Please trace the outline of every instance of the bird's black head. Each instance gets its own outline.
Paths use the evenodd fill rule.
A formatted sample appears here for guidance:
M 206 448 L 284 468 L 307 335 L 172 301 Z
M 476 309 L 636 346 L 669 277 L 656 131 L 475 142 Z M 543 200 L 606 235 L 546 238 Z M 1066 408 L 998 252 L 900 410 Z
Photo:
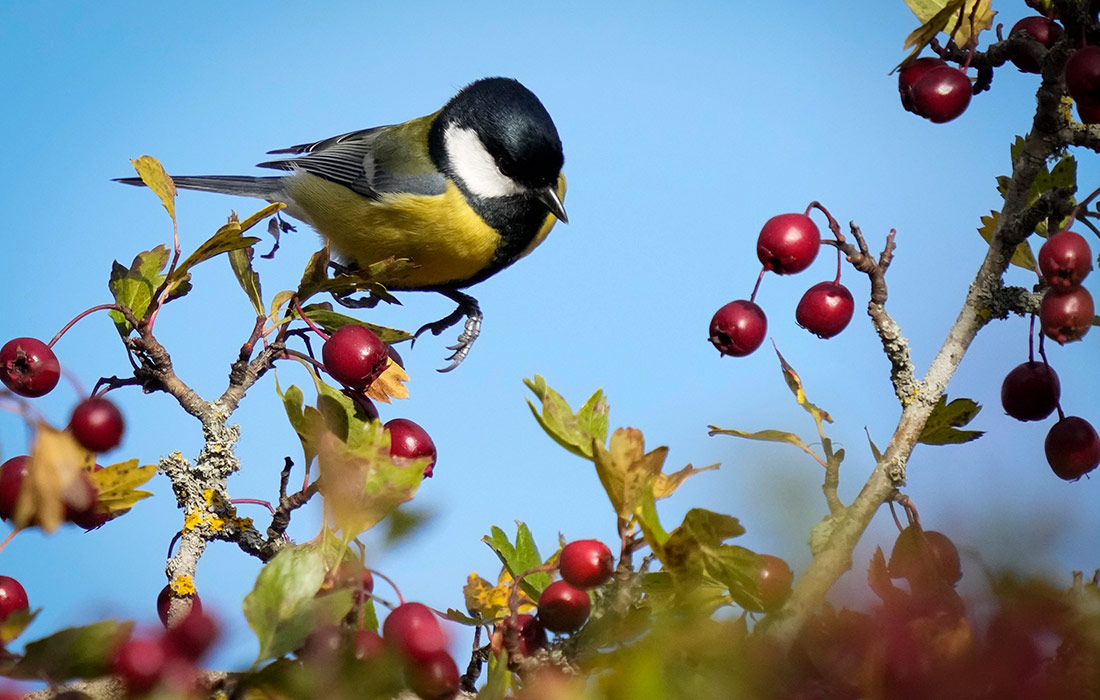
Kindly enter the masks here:
M 552 119 L 537 97 L 516 80 L 505 78 L 485 78 L 466 86 L 447 103 L 434 123 L 429 139 L 432 158 L 440 169 L 455 178 L 476 195 L 489 198 L 513 195 L 556 186 L 564 159 L 561 142 Z

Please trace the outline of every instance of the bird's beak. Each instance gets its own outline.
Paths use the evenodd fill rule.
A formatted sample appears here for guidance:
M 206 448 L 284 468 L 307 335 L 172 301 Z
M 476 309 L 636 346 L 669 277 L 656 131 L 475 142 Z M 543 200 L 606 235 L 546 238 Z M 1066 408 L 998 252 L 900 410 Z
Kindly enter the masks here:
M 544 204 L 557 219 L 566 224 L 568 223 L 568 218 L 563 205 L 556 191 L 556 186 L 551 185 L 534 193 L 537 199 Z

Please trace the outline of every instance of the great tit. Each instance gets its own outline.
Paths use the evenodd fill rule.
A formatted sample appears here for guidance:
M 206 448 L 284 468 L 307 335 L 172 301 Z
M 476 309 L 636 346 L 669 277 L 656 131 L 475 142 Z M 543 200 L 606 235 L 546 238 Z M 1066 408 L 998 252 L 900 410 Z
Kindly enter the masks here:
M 342 263 L 363 267 L 391 257 L 409 259 L 416 267 L 387 287 L 393 290 L 438 292 L 458 303 L 455 313 L 419 329 L 437 335 L 465 317 L 467 321 L 444 371 L 452 370 L 465 358 L 480 329 L 482 314 L 475 298 L 459 291 L 488 278 L 534 250 L 545 238 L 557 220 L 568 223 L 562 202 L 566 188 L 561 141 L 551 117 L 537 97 L 515 79 L 495 77 L 478 80 L 463 88 L 438 112 L 399 124 L 371 128 L 269 152 L 296 156 L 261 163 L 257 166 L 288 171 L 288 175 L 269 177 L 239 176 L 173 176 L 177 187 L 258 198 L 287 204 L 286 213 L 312 226 L 328 241 Z M 141 185 L 139 178 L 122 178 L 121 183 Z

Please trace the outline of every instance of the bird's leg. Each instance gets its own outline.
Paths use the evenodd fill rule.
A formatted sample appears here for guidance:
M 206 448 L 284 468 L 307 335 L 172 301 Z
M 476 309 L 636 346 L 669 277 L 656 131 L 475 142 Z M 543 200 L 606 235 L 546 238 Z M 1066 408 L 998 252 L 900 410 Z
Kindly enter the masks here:
M 451 362 L 448 366 L 437 371 L 448 372 L 456 368 L 466 357 L 472 345 L 479 335 L 483 315 L 475 298 L 459 291 L 439 291 L 445 296 L 458 304 L 457 308 L 449 315 L 437 321 L 422 326 L 414 335 L 414 340 L 426 331 L 430 331 L 434 335 L 439 335 L 459 322 L 462 318 L 466 319 L 463 331 L 460 335 L 455 345 L 447 347 L 455 352 L 446 359 Z

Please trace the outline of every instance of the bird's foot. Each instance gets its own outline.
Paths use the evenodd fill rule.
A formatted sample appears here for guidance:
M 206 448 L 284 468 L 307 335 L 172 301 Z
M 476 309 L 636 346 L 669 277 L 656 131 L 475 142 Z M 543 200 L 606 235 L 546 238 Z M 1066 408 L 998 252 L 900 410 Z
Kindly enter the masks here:
M 440 292 L 458 303 L 458 307 L 449 315 L 439 320 L 422 326 L 414 335 L 414 341 L 427 330 L 437 336 L 458 323 L 461 319 L 465 318 L 464 329 L 454 345 L 447 347 L 454 352 L 446 358 L 451 364 L 437 371 L 442 372 L 448 372 L 454 369 L 466 358 L 470 349 L 480 333 L 483 315 L 475 298 L 460 292 Z

